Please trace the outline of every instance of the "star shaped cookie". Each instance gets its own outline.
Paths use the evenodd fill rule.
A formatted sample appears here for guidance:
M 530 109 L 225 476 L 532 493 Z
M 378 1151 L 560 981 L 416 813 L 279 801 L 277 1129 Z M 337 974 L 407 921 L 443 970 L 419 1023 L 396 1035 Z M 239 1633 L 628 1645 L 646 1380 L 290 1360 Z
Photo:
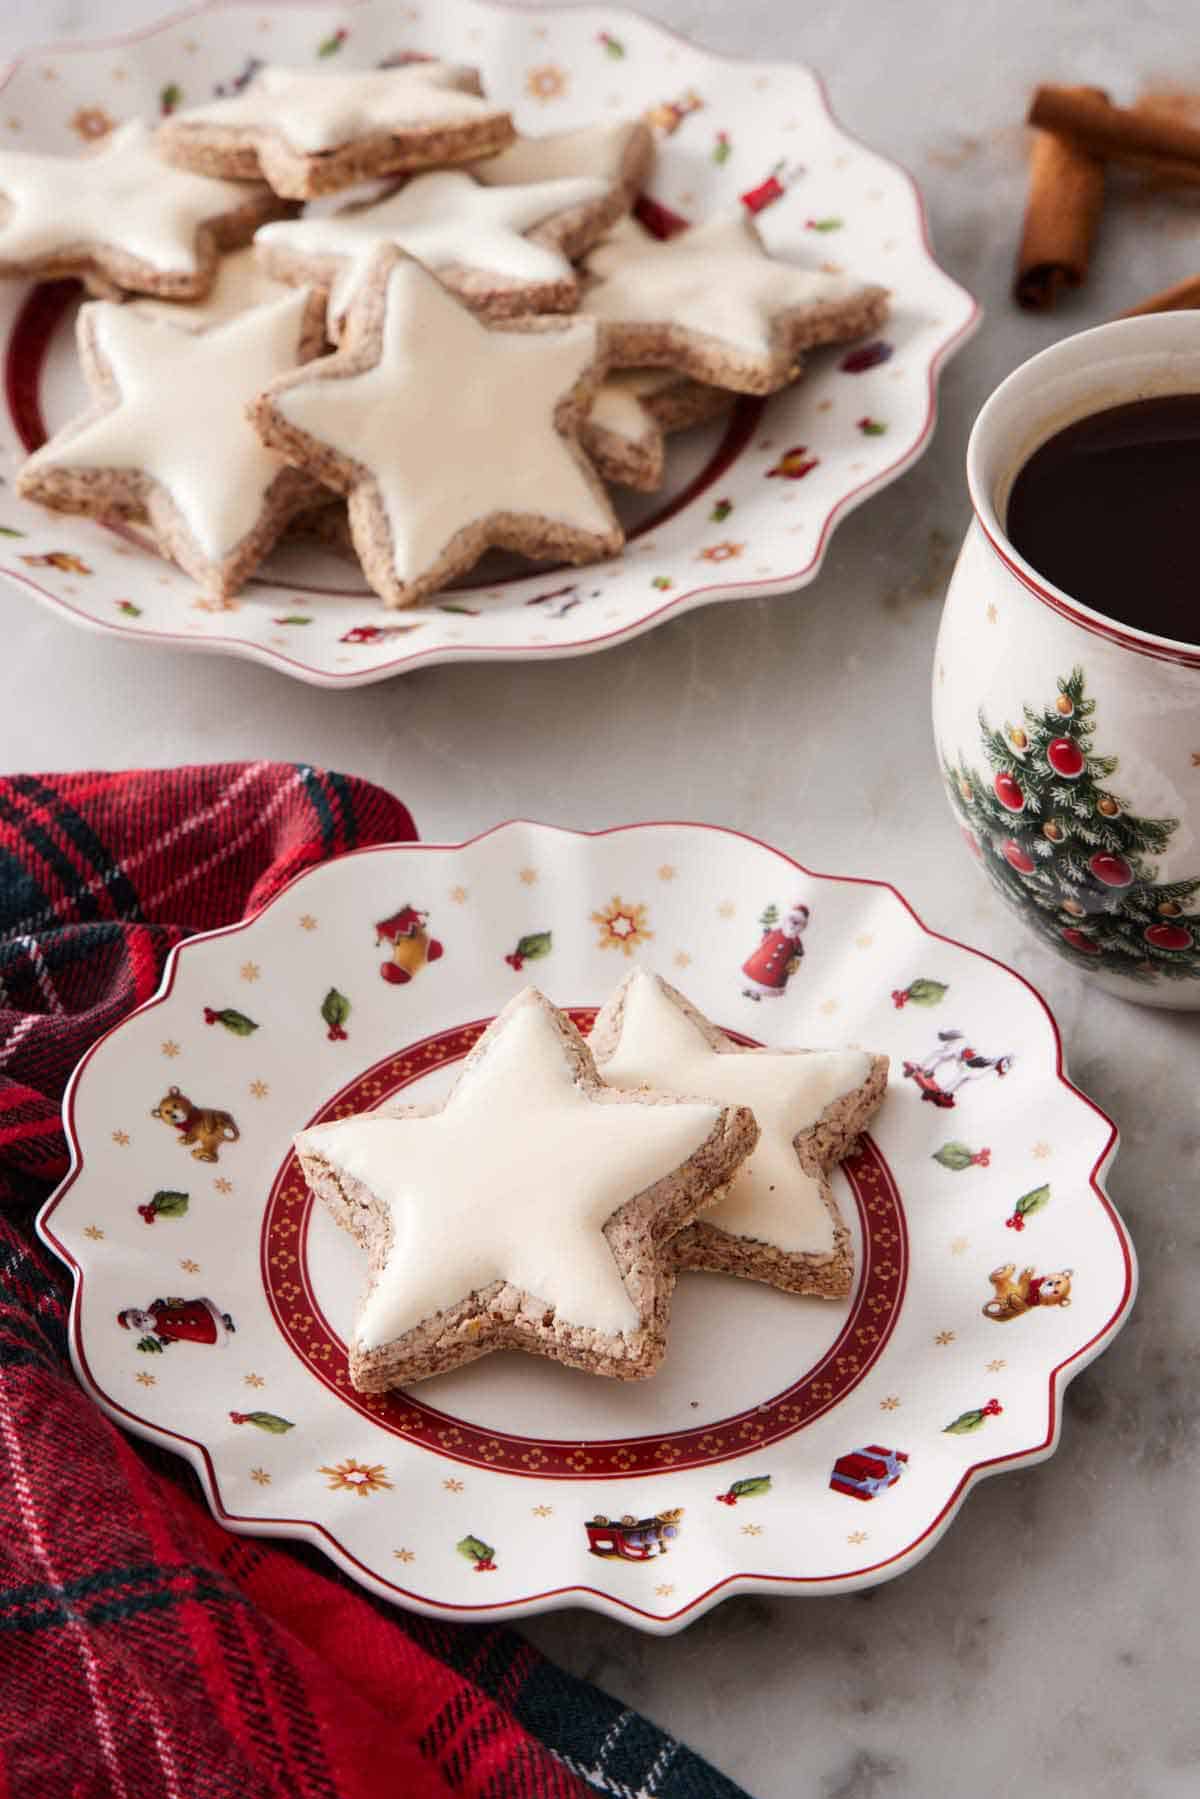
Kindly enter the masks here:
M 410 253 L 481 315 L 497 319 L 532 312 L 572 310 L 577 300 L 577 278 L 569 260 L 556 245 L 560 221 L 606 193 L 605 183 L 595 177 L 577 176 L 512 187 L 488 188 L 462 170 L 441 170 L 415 176 L 396 191 L 373 204 L 266 226 L 256 237 L 256 248 L 267 270 L 292 283 L 313 285 L 327 293 L 331 337 L 336 343 L 346 311 L 380 247 L 392 245 Z
M 412 606 L 473 565 L 488 547 L 503 547 L 534 558 L 586 562 L 616 552 L 624 539 L 607 497 L 577 442 L 577 424 L 602 367 L 598 332 L 590 321 L 535 318 L 515 322 L 506 330 L 488 328 L 417 262 L 393 249 L 380 251 L 346 316 L 340 351 L 272 383 L 250 411 L 265 442 L 325 484 L 348 495 L 352 538 L 367 579 L 390 607 Z
M 661 486 L 664 470 L 666 434 L 702 423 L 723 413 L 733 402 L 728 390 L 705 385 L 668 368 L 613 370 L 600 384 L 581 429 L 581 443 L 605 480 L 641 491 L 653 491 Z
M 129 302 L 131 309 L 148 318 L 157 318 L 183 329 L 200 330 L 224 323 L 255 307 L 276 302 L 288 296 L 291 285 L 275 278 L 261 264 L 252 247 L 247 246 L 219 259 L 212 287 L 202 299 L 176 301 L 140 296 Z M 311 316 L 314 331 L 323 336 L 324 306 L 320 296 L 313 294 Z
M 888 310 L 885 290 L 779 260 L 766 251 L 748 215 L 716 217 L 665 240 L 655 238 L 633 219 L 622 220 L 584 262 L 588 281 L 580 308 L 607 326 L 614 358 L 625 366 L 668 366 L 707 383 L 749 393 L 770 393 L 795 377 L 801 352 L 815 345 L 845 341 L 880 325 Z
M 320 348 L 306 293 L 291 293 L 206 331 L 192 332 L 104 300 L 83 306 L 78 316 L 77 337 L 83 369 L 95 399 L 91 410 L 59 432 L 24 464 L 16 481 L 19 494 L 58 510 L 104 517 L 147 518 L 160 548 L 196 579 L 207 595 L 224 598 L 236 590 L 270 548 L 291 517 L 320 497 L 320 487 L 264 446 L 246 416 L 246 406 L 271 376 L 289 370 Z
M 295 1141 L 309 1187 L 368 1251 L 369 1273 L 350 1344 L 350 1378 L 358 1391 L 377 1391 L 451 1368 L 501 1347 L 521 1348 L 590 1371 L 630 1379 L 652 1374 L 664 1351 L 673 1279 L 663 1262 L 662 1247 L 734 1172 L 758 1134 L 749 1111 L 717 1102 L 611 1092 L 598 1077 L 587 1046 L 568 1018 L 532 988 L 508 1004 L 468 1055 L 449 1098 L 441 1106 L 392 1108 L 308 1128 Z
M 675 1241 L 679 1267 L 735 1273 L 795 1292 L 837 1298 L 849 1293 L 853 1272 L 852 1248 L 831 1188 L 828 1170 L 845 1155 L 884 1098 L 888 1059 L 859 1050 L 815 1051 L 740 1048 L 664 980 L 641 969 L 633 971 L 598 1016 L 590 1041 L 599 1071 L 610 1085 L 633 1090 L 646 1086 L 750 1106 L 761 1130 L 758 1146 L 737 1172 L 722 1199 Z
M 584 253 L 610 225 L 629 211 L 637 195 L 649 179 L 655 155 L 654 135 L 647 123 L 639 118 L 537 136 L 519 136 L 506 149 L 472 166 L 472 172 L 483 183 L 494 186 L 524 185 L 582 176 L 598 177 L 603 190 L 597 199 L 582 203 L 558 223 L 558 244 L 572 259 Z
M 158 141 L 165 155 L 188 168 L 242 179 L 262 174 L 277 194 L 305 199 L 393 173 L 469 161 L 502 149 L 515 136 L 509 112 L 483 98 L 477 70 L 432 60 L 387 69 L 319 70 L 270 65 L 260 70 L 241 92 L 177 112 L 158 127 Z
M 179 299 L 199 297 L 212 287 L 221 250 L 247 242 L 259 224 L 288 210 L 263 183 L 237 183 L 170 167 L 155 152 L 153 134 L 140 120 L 131 120 L 110 132 L 94 149 L 75 157 L 11 150 L 0 151 L 0 274 L 24 274 L 43 277 L 79 276 L 98 281 L 105 290 L 133 290 Z

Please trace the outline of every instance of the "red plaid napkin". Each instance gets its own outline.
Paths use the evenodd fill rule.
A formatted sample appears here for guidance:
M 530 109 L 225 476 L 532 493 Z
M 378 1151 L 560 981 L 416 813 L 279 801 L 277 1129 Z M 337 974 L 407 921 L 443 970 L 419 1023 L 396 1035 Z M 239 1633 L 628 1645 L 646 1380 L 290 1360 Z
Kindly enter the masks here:
M 33 1212 L 67 1164 L 58 1106 L 70 1070 L 95 1037 L 155 990 L 168 951 L 187 934 L 229 923 L 260 906 L 299 870 L 357 845 L 416 837 L 407 808 L 370 784 L 305 766 L 260 763 L 150 772 L 0 778 L 0 1799 L 368 1799 L 453 1794 L 470 1799 L 572 1799 L 586 1792 L 651 1799 L 739 1799 L 739 1788 L 634 1713 L 547 1663 L 518 1635 L 496 1627 L 445 1625 L 408 1616 L 366 1596 L 312 1551 L 229 1535 L 211 1520 L 190 1470 L 179 1459 L 123 1438 L 74 1383 L 65 1352 L 67 1274 L 33 1237 Z

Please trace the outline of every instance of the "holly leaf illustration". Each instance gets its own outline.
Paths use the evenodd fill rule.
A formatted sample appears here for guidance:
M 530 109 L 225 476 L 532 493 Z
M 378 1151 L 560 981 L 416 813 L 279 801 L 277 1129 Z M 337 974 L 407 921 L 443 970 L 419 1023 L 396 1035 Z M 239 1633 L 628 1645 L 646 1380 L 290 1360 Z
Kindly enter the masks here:
M 932 1159 L 943 1167 L 953 1171 L 962 1171 L 974 1164 L 973 1152 L 963 1143 L 956 1141 L 950 1141 L 933 1153 Z
M 909 984 L 907 993 L 910 1003 L 925 1007 L 932 1007 L 940 1004 L 948 989 L 948 984 L 928 978 L 918 978 Z
M 772 1483 L 771 1477 L 766 1475 L 748 1477 L 734 1481 L 728 1491 L 738 1498 L 756 1496 L 770 1492 Z
M 294 1428 L 294 1423 L 279 1415 L 263 1410 L 257 1410 L 243 1414 L 236 1414 L 236 1421 L 253 1425 L 263 1431 L 272 1434 L 285 1434 Z
M 336 30 L 319 42 L 317 49 L 318 57 L 324 59 L 336 54 L 341 48 L 346 39 L 347 33 L 343 28 Z
M 352 1009 L 351 1003 L 347 997 L 335 988 L 331 987 L 322 1002 L 320 1010 L 322 1019 L 331 1027 L 340 1027 L 344 1025 Z
M 304 626 L 311 623 L 313 618 L 309 615 L 290 614 L 277 617 L 273 622 L 282 626 Z
M 839 216 L 828 216 L 820 218 L 807 220 L 808 229 L 824 234 L 833 232 L 841 229 L 844 222 Z
M 25 533 L 15 528 L 0 525 L 0 536 L 12 538 L 23 538 Z
M 1050 1201 L 1050 1186 L 1045 1184 L 1027 1193 L 1017 1200 L 1014 1209 L 1014 1214 L 1023 1218 L 1031 1216 L 1046 1208 Z
M 520 938 L 516 947 L 516 955 L 523 960 L 532 960 L 541 959 L 550 954 L 552 946 L 552 933 L 547 930 L 526 935 Z
M 187 1213 L 189 1206 L 189 1196 L 186 1192 L 171 1190 L 159 1190 L 153 1195 L 151 1203 L 157 1216 L 181 1218 Z
M 467 1535 L 456 1544 L 458 1553 L 473 1562 L 485 1561 L 494 1559 L 495 1550 L 480 1539 L 472 1535 Z
M 207 1023 L 219 1023 L 231 1033 L 241 1037 L 247 1037 L 259 1028 L 257 1023 L 239 1010 L 231 1007 L 218 1009 L 205 1008 L 205 1018 Z
M 980 1429 L 985 1421 L 985 1412 L 980 1408 L 973 1408 L 962 1413 L 953 1421 L 944 1428 L 944 1434 L 970 1434 Z

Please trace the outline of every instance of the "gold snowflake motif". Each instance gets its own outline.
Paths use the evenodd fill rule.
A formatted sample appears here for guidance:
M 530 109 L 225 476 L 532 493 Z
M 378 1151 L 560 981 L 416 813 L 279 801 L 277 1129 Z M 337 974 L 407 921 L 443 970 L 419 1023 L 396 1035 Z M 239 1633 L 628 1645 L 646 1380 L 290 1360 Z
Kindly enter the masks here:
M 532 68 L 527 73 L 525 87 L 528 96 L 543 103 L 562 97 L 567 90 L 568 80 L 566 71 L 556 64 L 546 63 Z
M 329 1490 L 351 1492 L 364 1497 L 379 1491 L 392 1488 L 393 1484 L 386 1477 L 385 1464 L 364 1464 L 351 1457 L 333 1466 L 322 1465 L 318 1471 L 329 1477 Z
M 618 895 L 614 895 L 608 907 L 601 911 L 592 911 L 591 921 L 601 928 L 597 947 L 619 949 L 628 957 L 637 947 L 653 938 L 654 932 L 648 928 L 648 907 L 643 904 L 626 902 Z
M 130 1134 L 124 1130 L 118 1129 L 111 1133 L 111 1141 L 118 1146 L 123 1147 L 129 1146 L 131 1139 Z
M 239 972 L 242 979 L 248 983 L 256 982 L 260 978 L 261 972 L 260 966 L 252 961 L 247 961 L 241 965 Z
M 53 81 L 58 79 L 58 71 L 52 67 L 47 66 L 42 68 L 41 72 L 43 80 L 48 81 Z
M 179 1265 L 182 1271 L 191 1274 L 198 1274 L 200 1271 L 200 1264 L 192 1258 L 188 1257 L 180 1258 Z
M 266 1385 L 265 1378 L 255 1372 L 249 1372 L 243 1376 L 243 1384 L 252 1388 L 259 1389 Z
M 672 1595 L 675 1590 L 674 1584 L 668 1582 L 657 1585 L 655 1589 L 656 1595 L 664 1598 Z
M 856 1530 L 853 1532 L 849 1533 L 846 1540 L 848 1544 L 857 1546 L 865 1543 L 868 1539 L 868 1533 L 864 1530 Z
M 900 1398 L 895 1395 L 888 1395 L 881 1399 L 879 1403 L 882 1410 L 889 1412 L 899 1409 L 901 1402 Z
M 525 866 L 519 872 L 519 879 L 522 884 L 529 886 L 537 884 L 539 879 L 538 871 L 534 868 L 530 866 Z
M 935 1345 L 942 1346 L 947 1346 L 956 1340 L 956 1333 L 952 1330 L 942 1330 L 935 1334 L 934 1341 Z
M 862 933 L 856 937 L 855 942 L 857 947 L 864 949 L 871 947 L 874 941 L 874 937 L 872 933 Z
M 263 1099 L 269 1095 L 269 1084 L 261 1079 L 255 1079 L 249 1083 L 249 1092 L 254 1098 Z
M 250 1478 L 262 1487 L 271 1484 L 271 1476 L 266 1470 L 261 1467 L 255 1467 L 250 1470 Z
M 233 1182 L 226 1177 L 216 1177 L 213 1184 L 215 1190 L 223 1194 L 227 1194 L 233 1190 Z
M 306 932 L 310 932 L 315 931 L 318 927 L 318 921 L 316 917 L 309 913 L 301 914 L 298 920 L 299 927 Z
M 23 129 L 22 122 L 17 116 L 9 116 L 6 122 L 9 130 L 15 133 L 19 133 Z
M 465 886 L 457 885 L 449 889 L 448 897 L 452 903 L 459 905 L 464 904 L 468 897 L 468 890 Z
M 99 1241 L 104 1239 L 105 1234 L 102 1228 L 94 1224 L 91 1224 L 84 1228 L 83 1235 L 92 1241 Z
M 996 606 L 992 601 L 987 606 L 985 615 L 988 623 L 993 625 L 997 623 L 999 614 Z
M 970 1246 L 968 1237 L 963 1236 L 959 1236 L 952 1239 L 949 1247 L 952 1254 L 956 1256 L 963 1254 Z
M 455 1493 L 461 1493 L 464 1489 L 464 1483 L 460 1480 L 452 1477 L 444 1479 L 442 1484 L 444 1489 L 448 1492 Z
M 665 882 L 670 882 L 676 877 L 677 871 L 675 867 L 669 864 L 664 864 L 658 868 L 657 875 L 659 880 Z
M 763 1534 L 764 1527 L 759 1524 L 750 1523 L 744 1524 L 741 1528 L 741 1534 L 748 1536 L 757 1536 Z
M 723 540 L 700 551 L 697 558 L 711 563 L 720 563 L 737 558 L 742 554 L 745 547 L 743 543 L 727 540 Z
M 415 1558 L 415 1553 L 406 1547 L 393 1549 L 393 1557 L 404 1564 L 411 1563 Z
M 135 1377 L 137 1383 L 146 1388 L 152 1387 L 157 1384 L 157 1377 L 153 1374 L 146 1371 L 141 1371 Z
M 824 1001 L 819 1007 L 819 1011 L 826 1016 L 831 1016 L 838 1008 L 839 1002 L 835 999 L 831 998 Z
M 726 900 L 717 907 L 717 915 L 724 920 L 732 919 L 736 913 L 736 907 L 733 901 Z
M 692 961 L 692 957 L 688 952 L 682 950 L 675 953 L 673 960 L 674 966 L 684 969 L 691 965 Z
M 1034 1158 L 1041 1160 L 1048 1158 L 1053 1154 L 1051 1144 L 1043 1140 L 1041 1140 L 1034 1144 L 1031 1152 Z
M 533 1516 L 543 1518 L 553 1515 L 553 1506 L 546 1504 L 535 1505 L 531 1509 Z
M 163 1041 L 160 1047 L 162 1055 L 168 1059 L 173 1059 L 179 1056 L 181 1052 L 181 1047 L 179 1043 L 171 1038 Z
M 70 119 L 71 127 L 84 142 L 96 141 L 106 136 L 112 129 L 115 122 L 111 115 L 101 106 L 88 106 L 77 109 Z
M 1007 1365 L 1006 1358 L 995 1358 L 986 1363 L 986 1371 L 990 1373 L 996 1373 L 1002 1371 Z

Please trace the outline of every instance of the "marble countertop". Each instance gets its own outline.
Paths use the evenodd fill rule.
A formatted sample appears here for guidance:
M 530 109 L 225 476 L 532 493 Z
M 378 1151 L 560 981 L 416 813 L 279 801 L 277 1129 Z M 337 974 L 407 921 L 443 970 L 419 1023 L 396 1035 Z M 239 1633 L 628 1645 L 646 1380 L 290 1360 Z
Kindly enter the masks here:
M 743 828 L 827 871 L 876 875 L 897 884 L 932 926 L 984 948 L 1029 975 L 1058 1013 L 1076 1081 L 1120 1122 L 1124 1143 L 1110 1183 L 1141 1253 L 1142 1297 L 1125 1333 L 1070 1389 L 1060 1453 L 1045 1466 L 984 1484 L 929 1559 L 895 1583 L 852 1599 L 732 1599 L 672 1640 L 644 1638 L 617 1623 L 571 1611 L 528 1623 L 528 1635 L 553 1656 L 688 1739 L 759 1799 L 910 1799 L 964 1793 L 1172 1799 L 1200 1791 L 1194 1668 L 1200 1644 L 1200 1412 L 1194 1392 L 1200 1354 L 1192 1276 L 1200 1264 L 1200 1122 L 1196 1100 L 1200 1017 L 1144 1012 L 1093 992 L 1023 933 L 969 868 L 940 791 L 927 717 L 929 670 L 942 593 L 968 513 L 961 471 L 968 426 L 987 391 L 1025 356 L 1200 265 L 1197 206 L 1124 194 L 1111 204 L 1091 285 L 1049 320 L 1018 315 L 1007 293 L 1023 189 L 1022 110 L 1037 78 L 1101 84 L 1122 100 L 1144 87 L 1200 89 L 1200 43 L 1188 0 L 975 1 L 969 19 L 935 0 L 793 8 L 778 0 L 647 0 L 646 9 L 715 49 L 804 58 L 823 72 L 843 122 L 915 172 L 927 196 L 936 251 L 988 310 L 982 330 L 945 376 L 939 432 L 920 465 L 840 526 L 819 581 L 800 595 L 702 610 L 604 655 L 545 665 L 437 668 L 357 692 L 317 692 L 245 663 L 180 655 L 86 635 L 8 593 L 0 768 L 51 768 L 260 757 L 318 761 L 369 776 L 404 796 L 427 839 L 459 839 L 515 813 L 586 828 L 650 817 L 692 817 Z M 160 15 L 168 0 L 3 0 L 0 57 L 48 37 L 122 32 Z

